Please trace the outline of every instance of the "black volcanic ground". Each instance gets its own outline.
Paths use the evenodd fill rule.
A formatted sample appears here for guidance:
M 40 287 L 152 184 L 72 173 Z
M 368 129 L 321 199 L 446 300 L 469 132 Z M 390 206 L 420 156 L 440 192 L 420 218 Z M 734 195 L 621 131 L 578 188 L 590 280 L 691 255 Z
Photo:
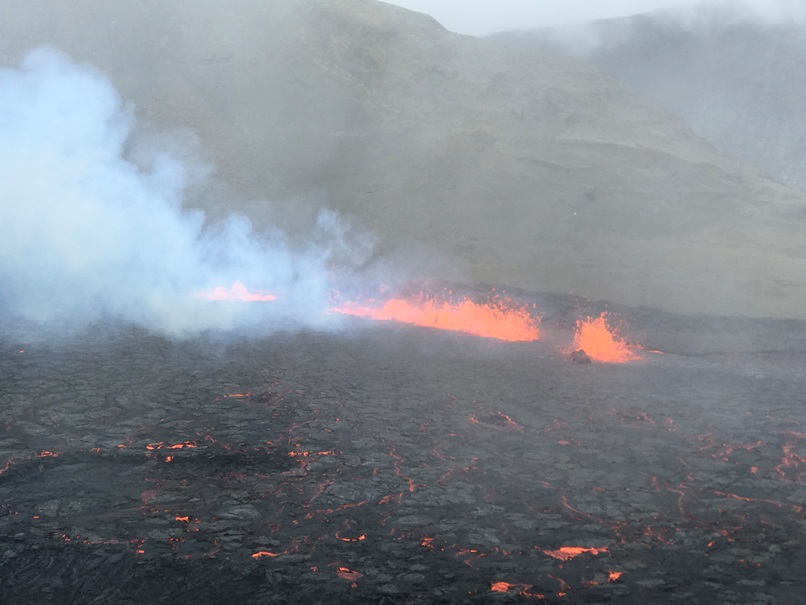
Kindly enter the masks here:
M 675 317 L 648 310 L 621 310 L 632 331 L 668 353 L 645 353 L 642 361 L 624 365 L 571 363 L 559 349 L 567 343 L 578 300 L 544 317 L 545 341 L 512 344 L 411 327 L 356 321 L 341 335 L 298 333 L 225 342 L 208 338 L 176 343 L 135 331 L 98 332 L 64 344 L 22 345 L 6 335 L 0 343 L 0 592 L 3 603 L 415 603 L 797 603 L 803 594 L 806 352 L 798 343 L 806 332 L 801 324 Z M 724 327 L 759 339 L 739 347 Z

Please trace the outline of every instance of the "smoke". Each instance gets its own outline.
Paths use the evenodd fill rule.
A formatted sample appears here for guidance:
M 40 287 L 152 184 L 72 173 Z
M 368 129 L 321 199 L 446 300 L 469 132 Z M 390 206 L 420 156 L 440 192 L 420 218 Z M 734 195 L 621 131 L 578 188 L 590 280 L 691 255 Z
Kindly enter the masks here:
M 335 272 L 351 273 L 372 254 L 368 237 L 358 236 L 332 212 L 321 213 L 306 242 L 296 241 L 277 230 L 256 234 L 247 218 L 235 215 L 216 225 L 206 225 L 203 213 L 183 208 L 189 189 L 203 187 L 210 171 L 199 161 L 184 161 L 156 138 L 140 140 L 133 108 L 123 102 L 108 79 L 91 66 L 77 64 L 54 48 L 41 48 L 29 53 L 18 68 L 0 70 L 0 306 L 4 323 L 20 322 L 66 333 L 100 321 L 118 320 L 171 336 L 190 336 L 206 331 L 326 325 L 331 320 L 325 312 Z M 228 286 L 239 280 L 251 289 L 269 291 L 278 296 L 275 302 L 255 305 L 207 301 L 195 295 L 218 286 Z

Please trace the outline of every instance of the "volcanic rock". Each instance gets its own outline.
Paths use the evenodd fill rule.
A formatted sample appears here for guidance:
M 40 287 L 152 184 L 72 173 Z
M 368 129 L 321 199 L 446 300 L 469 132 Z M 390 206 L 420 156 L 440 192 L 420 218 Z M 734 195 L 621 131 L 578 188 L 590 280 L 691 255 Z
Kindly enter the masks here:
M 804 196 L 758 175 L 754 169 L 717 152 L 682 123 L 583 62 L 450 33 L 431 18 L 372 0 L 299 0 L 231 3 L 220 0 L 134 3 L 82 0 L 66 4 L 39 0 L 7 0 L 0 21 L 0 61 L 10 66 L 35 45 L 48 43 L 106 72 L 149 128 L 191 131 L 224 185 L 188 200 L 216 216 L 242 210 L 259 226 L 276 223 L 301 230 L 319 204 L 337 209 L 379 237 L 378 254 L 405 261 L 410 274 L 517 286 L 663 308 L 671 311 L 806 318 L 803 233 L 806 221 Z
M 584 364 L 588 364 L 593 363 L 591 359 L 583 349 L 578 350 L 574 351 L 569 355 L 569 360 L 576 363 Z

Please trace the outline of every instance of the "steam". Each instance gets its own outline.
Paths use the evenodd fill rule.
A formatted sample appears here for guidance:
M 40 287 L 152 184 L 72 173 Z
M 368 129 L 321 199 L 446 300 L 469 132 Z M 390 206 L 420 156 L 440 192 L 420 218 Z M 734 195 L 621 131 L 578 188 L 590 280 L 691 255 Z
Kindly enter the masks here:
M 675 11 L 671 14 L 679 19 L 694 24 L 700 21 L 724 23 L 726 16 L 733 16 L 736 20 L 751 21 L 769 25 L 790 24 L 794 23 L 803 24 L 806 20 L 806 5 L 800 0 L 712 0 L 700 4 L 697 11 Z
M 320 213 L 315 229 L 303 245 L 277 230 L 258 234 L 244 216 L 233 216 L 218 225 L 206 225 L 203 213 L 182 208 L 189 188 L 203 186 L 208 172 L 199 161 L 186 162 L 156 144 L 136 145 L 134 109 L 124 104 L 107 77 L 90 66 L 77 64 L 55 49 L 42 47 L 30 53 L 17 69 L 0 69 L 0 310 L 6 322 L 24 321 L 51 330 L 73 330 L 101 320 L 120 320 L 171 336 L 188 336 L 207 330 L 321 325 L 329 321 L 325 312 L 335 267 L 350 270 L 365 260 L 372 250 L 367 238 L 357 238 L 335 213 Z M 255 289 L 271 291 L 279 300 L 263 305 L 212 303 L 193 295 L 216 286 L 230 286 L 236 279 Z
M 584 58 L 600 50 L 619 46 L 633 31 L 633 21 L 629 18 L 641 15 L 651 18 L 656 24 L 692 31 L 725 29 L 737 25 L 752 24 L 758 27 L 793 26 L 800 27 L 806 24 L 806 4 L 801 0 L 659 0 L 655 2 L 626 2 L 617 6 L 606 5 L 572 11 L 573 19 L 547 19 L 531 27 L 521 25 L 509 28 L 508 35 L 527 35 L 526 40 L 530 43 L 554 52 L 565 53 Z M 528 39 L 529 32 L 540 30 L 540 40 Z

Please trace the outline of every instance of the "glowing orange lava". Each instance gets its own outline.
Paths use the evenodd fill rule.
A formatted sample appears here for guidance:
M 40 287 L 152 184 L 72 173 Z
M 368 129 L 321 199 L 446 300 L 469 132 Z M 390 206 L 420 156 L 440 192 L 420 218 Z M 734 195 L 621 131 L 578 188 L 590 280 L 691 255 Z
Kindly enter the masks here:
M 574 342 L 574 348 L 583 350 L 592 360 L 600 362 L 621 363 L 640 359 L 608 323 L 606 313 L 602 313 L 598 318 L 594 319 L 589 317 L 576 323 Z
M 589 554 L 596 555 L 608 552 L 608 548 L 604 547 L 600 548 L 568 546 L 564 546 L 555 550 L 542 550 L 543 553 L 549 556 L 562 561 L 567 561 L 583 554 Z
M 237 281 L 232 284 L 230 290 L 220 286 L 208 291 L 198 292 L 196 296 L 207 300 L 222 301 L 261 302 L 273 301 L 277 299 L 276 296 L 267 292 L 258 291 L 250 292 L 242 282 Z
M 165 449 L 173 450 L 184 449 L 188 448 L 189 449 L 195 448 L 198 446 L 193 442 L 190 441 L 180 442 L 181 443 L 169 444 L 167 445 L 163 442 L 150 443 L 146 445 L 146 449 L 150 451 L 160 450 Z
M 276 553 L 269 551 L 258 551 L 251 555 L 252 558 L 257 559 L 267 557 L 271 558 L 278 557 L 286 553 Z
M 350 569 L 346 567 L 337 567 L 337 575 L 341 578 L 349 581 L 354 582 L 363 577 L 364 574 Z
M 491 584 L 490 592 L 506 593 L 511 592 L 516 593 L 522 596 L 530 597 L 542 600 L 546 596 L 539 593 L 533 593 L 529 592 L 533 587 L 531 584 L 511 583 L 500 581 Z
M 458 303 L 438 301 L 431 298 L 420 297 L 408 299 L 395 298 L 385 301 L 379 306 L 371 306 L 349 303 L 330 311 L 337 313 L 379 320 L 393 321 L 438 329 L 456 331 L 478 336 L 508 341 L 533 341 L 539 339 L 539 321 L 530 315 L 526 308 L 509 301 L 497 301 L 481 304 L 465 299 Z

